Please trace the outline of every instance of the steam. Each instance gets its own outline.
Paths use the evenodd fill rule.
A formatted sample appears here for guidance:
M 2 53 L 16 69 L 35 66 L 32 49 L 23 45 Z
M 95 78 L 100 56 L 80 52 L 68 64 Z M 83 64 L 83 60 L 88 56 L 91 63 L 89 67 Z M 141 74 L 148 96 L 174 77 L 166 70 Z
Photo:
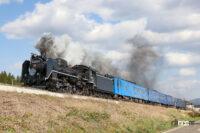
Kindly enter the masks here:
M 35 49 L 38 49 L 41 54 L 46 56 L 50 58 L 64 58 L 65 54 L 69 44 L 69 37 L 67 35 L 63 35 L 58 38 L 59 37 L 53 37 L 52 34 L 48 33 L 46 34 L 44 34 L 38 42 L 35 47 L 37 48 Z
M 53 37 L 53 35 L 51 34 L 44 34 L 40 39 L 36 45 L 36 49 L 38 49 L 41 54 L 49 58 L 62 58 L 69 62 L 68 63 L 72 65 L 81 64 L 93 67 L 95 69 L 101 73 L 104 74 L 110 73 L 109 74 L 117 75 L 119 70 L 112 65 L 112 60 L 103 56 L 102 54 L 92 51 L 86 50 L 83 46 L 78 43 L 72 41 L 70 37 L 66 35 L 64 35 L 57 37 Z
M 78 42 L 73 42 L 71 38 L 67 35 L 63 35 L 58 37 L 54 37 L 50 34 L 45 34 L 45 35 L 41 37 L 41 38 L 36 45 L 36 47 L 41 53 L 41 54 L 46 56 L 50 58 L 62 58 L 69 62 L 68 63 L 72 65 L 81 64 L 93 67 L 95 69 L 100 73 L 103 74 L 110 74 L 119 76 L 123 75 L 128 80 L 136 82 L 138 84 L 148 88 L 154 88 L 158 74 L 159 70 L 158 65 L 160 58 L 159 54 L 154 50 L 153 46 L 150 45 L 147 40 L 140 36 L 136 36 L 128 41 L 130 46 L 131 46 L 131 50 L 129 56 L 124 59 L 122 59 L 119 63 L 124 65 L 126 69 L 124 70 L 120 69 L 119 66 L 121 65 L 113 65 L 113 61 L 114 62 L 116 63 L 115 59 L 112 60 L 106 56 L 100 53 L 86 49 L 83 44 L 81 46 Z
M 133 38 L 129 40 L 130 45 L 131 43 L 132 48 L 132 52 L 130 56 L 129 62 L 127 66 L 130 80 L 135 82 L 138 84 L 148 88 L 154 88 L 158 74 L 160 69 L 158 67 L 160 59 L 160 57 L 159 55 L 149 43 L 146 39 L 138 35 Z
M 100 73 L 105 74 L 119 75 L 120 74 L 118 68 L 117 68 L 112 64 L 112 60 L 103 56 L 102 54 L 95 52 L 97 53 L 93 52 L 87 52 L 89 53 L 85 53 L 84 57 L 81 63 L 82 64 L 88 65 L 91 66 L 100 72 Z

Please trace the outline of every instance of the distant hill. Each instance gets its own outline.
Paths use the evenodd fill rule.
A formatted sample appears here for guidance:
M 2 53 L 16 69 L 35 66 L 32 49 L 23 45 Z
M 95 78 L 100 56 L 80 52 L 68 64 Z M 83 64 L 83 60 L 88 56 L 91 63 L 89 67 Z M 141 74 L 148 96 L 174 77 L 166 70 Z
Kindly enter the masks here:
M 200 98 L 195 99 L 191 100 L 191 102 L 195 105 L 200 105 Z

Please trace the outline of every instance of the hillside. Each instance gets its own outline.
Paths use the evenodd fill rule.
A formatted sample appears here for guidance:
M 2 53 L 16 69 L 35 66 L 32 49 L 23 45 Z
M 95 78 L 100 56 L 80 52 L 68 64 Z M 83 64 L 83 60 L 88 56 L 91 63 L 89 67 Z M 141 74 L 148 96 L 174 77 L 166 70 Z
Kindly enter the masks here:
M 25 131 L 34 132 L 64 132 L 68 133 L 87 132 L 91 133 L 98 132 L 98 133 L 105 132 L 133 132 L 137 133 L 158 132 L 171 128 L 171 122 L 175 119 L 197 119 L 193 118 L 189 115 L 191 112 L 176 109 L 172 108 L 168 108 L 157 106 L 146 105 L 137 103 L 120 101 L 97 99 L 99 98 L 91 98 L 76 96 L 67 96 L 59 95 L 49 96 L 42 92 L 43 95 L 30 94 L 11 92 L 0 91 L 0 132 L 6 131 L 9 132 L 27 132 Z M 0 85 L 0 90 L 15 90 L 15 87 L 5 86 Z

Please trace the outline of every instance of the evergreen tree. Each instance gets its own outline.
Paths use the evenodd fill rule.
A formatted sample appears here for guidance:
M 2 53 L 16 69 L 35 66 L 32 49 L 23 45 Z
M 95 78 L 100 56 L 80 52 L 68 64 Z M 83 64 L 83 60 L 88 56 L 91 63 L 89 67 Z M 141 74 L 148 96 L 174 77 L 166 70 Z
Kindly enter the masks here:
M 8 84 L 19 85 L 20 85 L 20 77 L 18 76 L 16 77 L 10 73 L 5 72 L 7 71 L 4 71 L 0 72 L 0 83 Z

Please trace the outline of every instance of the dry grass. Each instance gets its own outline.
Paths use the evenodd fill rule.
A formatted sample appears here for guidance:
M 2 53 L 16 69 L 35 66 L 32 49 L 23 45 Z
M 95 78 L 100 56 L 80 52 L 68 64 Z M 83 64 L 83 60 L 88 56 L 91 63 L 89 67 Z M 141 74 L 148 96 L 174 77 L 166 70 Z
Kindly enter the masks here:
M 138 133 L 153 132 L 159 132 L 166 129 L 171 127 L 170 122 L 176 118 L 181 119 L 189 119 L 191 118 L 188 111 L 183 111 L 171 108 L 167 108 L 163 107 L 140 104 L 131 102 L 125 102 L 121 101 L 117 102 L 112 102 L 100 101 L 88 99 L 83 100 L 70 98 L 60 98 L 41 95 L 24 94 L 20 94 L 12 92 L 0 92 L 0 132 L 6 131 L 9 132 L 47 132 L 51 133 L 56 132 L 65 132 L 69 133 L 74 132 L 89 132 L 93 133 L 95 132 L 99 133 L 104 132 L 134 132 Z

